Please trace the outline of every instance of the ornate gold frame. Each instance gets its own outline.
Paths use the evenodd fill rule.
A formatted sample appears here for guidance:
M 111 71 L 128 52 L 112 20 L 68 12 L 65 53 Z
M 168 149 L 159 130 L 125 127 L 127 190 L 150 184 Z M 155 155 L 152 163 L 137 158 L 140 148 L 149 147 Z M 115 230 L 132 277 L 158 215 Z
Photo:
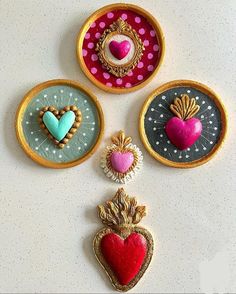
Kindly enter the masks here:
M 224 106 L 221 101 L 221 100 L 217 94 L 207 86 L 198 82 L 189 80 L 174 80 L 163 85 L 159 87 L 150 94 L 144 103 L 141 110 L 139 118 L 139 131 L 141 139 L 143 143 L 149 154 L 162 163 L 168 166 L 179 168 L 190 168 L 199 166 L 209 161 L 218 151 L 221 148 L 226 136 L 227 130 L 227 114 Z M 207 95 L 214 101 L 218 108 L 221 114 L 221 119 L 222 127 L 221 134 L 220 138 L 218 142 L 213 148 L 210 153 L 197 160 L 190 162 L 173 162 L 163 157 L 154 151 L 150 145 L 147 138 L 145 131 L 144 124 L 144 120 L 146 112 L 150 104 L 156 96 L 169 89 L 179 87 L 183 87 L 181 86 L 186 86 L 193 87 L 199 90 Z
M 33 160 L 39 164 L 44 165 L 42 166 L 58 169 L 63 168 L 67 168 L 75 166 L 81 163 L 90 157 L 97 149 L 101 141 L 104 131 L 104 117 L 102 109 L 98 100 L 95 95 L 92 94 L 88 89 L 77 82 L 69 80 L 61 79 L 55 79 L 57 80 L 52 80 L 44 82 L 36 86 L 27 93 L 24 97 L 19 106 L 17 110 L 16 117 L 15 125 L 16 129 L 16 135 L 19 142 L 21 146 L 27 155 Z M 39 92 L 46 88 L 52 86 L 56 85 L 64 85 L 73 87 L 78 89 L 82 91 L 88 95 L 93 101 L 96 105 L 99 117 L 100 133 L 95 144 L 94 145 L 91 150 L 86 153 L 82 158 L 78 159 L 65 163 L 58 163 L 50 161 L 40 156 L 30 148 L 26 140 L 25 139 L 22 124 L 22 122 L 25 110 L 28 104 L 33 98 Z
M 125 292 L 133 288 L 138 282 L 144 274 L 148 267 L 151 261 L 153 255 L 154 247 L 154 242 L 151 233 L 146 229 L 137 225 L 146 214 L 146 206 L 137 206 L 136 198 L 130 196 L 126 194 L 123 188 L 119 188 L 114 197 L 110 201 L 106 201 L 106 205 L 99 205 L 98 208 L 99 212 L 99 216 L 103 222 L 106 226 L 98 232 L 95 236 L 93 243 L 93 247 L 95 255 L 98 261 L 108 276 L 114 288 L 119 291 Z M 135 277 L 129 284 L 125 285 L 121 285 L 113 272 L 110 268 L 102 254 L 100 245 L 103 237 L 107 234 L 111 233 L 115 233 L 119 235 L 123 238 L 127 238 L 126 237 L 133 232 L 139 233 L 144 236 L 144 237 L 147 242 L 147 253 L 141 268 L 139 272 Z M 108 212 L 112 214 L 114 219 L 119 219 L 119 224 L 116 226 L 111 218 L 106 218 L 106 206 L 108 206 Z M 134 216 L 134 212 L 136 213 L 136 217 Z M 123 210 L 123 213 L 120 211 Z M 124 217 L 127 215 L 127 218 Z
M 127 22 L 120 18 L 111 24 L 109 29 L 106 29 L 100 38 L 96 46 L 97 54 L 101 63 L 105 66 L 108 71 L 117 77 L 123 77 L 127 75 L 130 71 L 136 67 L 143 54 L 145 48 L 142 42 L 137 33 Z M 135 52 L 133 57 L 130 61 L 125 64 L 118 65 L 108 60 L 104 50 L 106 42 L 115 34 L 122 34 L 127 36 L 132 39 L 135 47 Z
M 84 73 L 90 80 L 94 84 L 101 89 L 107 92 L 118 94 L 132 92 L 140 89 L 149 83 L 154 77 L 158 71 L 162 63 L 165 52 L 165 42 L 163 33 L 161 27 L 155 18 L 148 12 L 142 8 L 138 6 L 131 4 L 119 3 L 112 4 L 101 8 L 93 13 L 85 22 L 82 27 L 78 35 L 76 48 L 77 50 L 77 58 L 81 68 Z M 116 9 L 129 9 L 138 13 L 144 16 L 151 24 L 157 33 L 160 44 L 161 52 L 159 62 L 157 66 L 152 73 L 146 80 L 139 84 L 133 87 L 129 88 L 116 87 L 116 88 L 109 87 L 98 81 L 92 74 L 88 69 L 85 63 L 82 55 L 82 51 L 83 43 L 85 35 L 88 30 L 90 26 L 96 19 L 110 11 Z

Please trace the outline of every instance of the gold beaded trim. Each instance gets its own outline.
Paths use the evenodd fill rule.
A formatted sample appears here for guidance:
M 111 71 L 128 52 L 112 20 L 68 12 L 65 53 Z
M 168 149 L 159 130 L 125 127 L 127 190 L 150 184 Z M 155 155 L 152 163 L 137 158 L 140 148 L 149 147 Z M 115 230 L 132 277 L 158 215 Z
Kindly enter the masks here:
M 80 125 L 82 120 L 82 114 L 80 110 L 74 105 L 69 105 L 71 106 L 65 106 L 63 109 L 59 110 L 53 106 L 46 106 L 41 109 L 39 113 L 39 122 L 40 126 L 48 136 L 49 139 L 53 140 L 53 141 L 58 147 L 62 149 L 66 145 L 76 132 Z M 71 128 L 66 135 L 61 141 L 59 141 L 55 138 L 53 136 L 49 131 L 43 121 L 43 118 L 44 114 L 48 111 L 49 111 L 54 114 L 57 119 L 59 120 L 63 115 L 65 113 L 69 111 L 73 111 L 75 115 L 75 121 L 73 124 Z

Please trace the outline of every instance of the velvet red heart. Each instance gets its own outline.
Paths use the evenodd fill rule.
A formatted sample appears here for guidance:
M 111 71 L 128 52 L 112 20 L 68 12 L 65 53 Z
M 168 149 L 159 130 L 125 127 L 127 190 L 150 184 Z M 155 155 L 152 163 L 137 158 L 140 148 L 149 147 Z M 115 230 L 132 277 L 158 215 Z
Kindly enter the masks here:
M 109 44 L 110 53 L 111 52 L 113 56 L 119 60 L 123 59 L 129 52 L 131 48 L 131 45 L 129 41 L 127 40 L 121 41 L 123 42 L 111 41 Z
M 110 267 L 113 272 L 121 285 L 127 285 L 139 272 L 144 261 L 144 259 L 147 253 L 147 243 L 145 237 L 138 233 L 133 233 L 129 235 L 126 239 L 123 239 L 118 235 L 114 233 L 111 233 L 104 236 L 101 241 L 101 250 L 104 257 L 107 263 Z
M 165 127 L 165 130 L 167 135 L 170 140 L 178 149 L 183 150 L 187 149 L 189 147 L 195 143 L 200 136 L 202 131 L 202 124 L 200 120 L 196 118 L 192 118 L 187 120 L 183 120 L 177 117 L 172 117 L 167 123 Z

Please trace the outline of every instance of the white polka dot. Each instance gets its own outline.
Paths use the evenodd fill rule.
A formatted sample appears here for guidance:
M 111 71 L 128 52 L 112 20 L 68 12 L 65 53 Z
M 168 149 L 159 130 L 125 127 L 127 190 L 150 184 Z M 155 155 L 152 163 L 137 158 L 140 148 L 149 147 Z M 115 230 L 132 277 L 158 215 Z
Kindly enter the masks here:
M 116 78 L 116 83 L 119 85 L 123 84 L 122 83 L 122 79 L 118 78 L 117 80 Z
M 153 30 L 150 31 L 150 36 L 153 37 L 155 36 L 155 31 Z
M 165 100 L 166 98 L 167 97 L 163 95 L 162 98 L 162 100 Z
M 181 159 L 182 157 L 180 154 L 179 158 Z
M 174 93 L 175 97 L 177 94 L 178 93 Z
M 161 102 L 160 104 L 158 104 L 159 107 L 163 107 L 162 106 Z
M 109 82 L 105 84 L 107 85 L 105 86 L 112 87 L 112 83 Z
M 85 98 L 84 103 L 87 103 L 87 100 Z
M 54 99 L 58 98 L 57 97 L 57 95 L 54 95 Z
M 156 141 L 156 145 L 159 145 L 159 141 Z
M 29 115 L 32 116 L 33 114 L 31 111 Z
M 189 155 L 184 156 L 187 158 L 189 158 Z
M 139 30 L 139 34 L 142 35 L 146 34 L 145 33 L 145 32 L 144 28 L 140 28 Z
M 37 138 L 35 138 L 36 143 L 39 139 Z
M 69 93 L 69 96 L 72 97 L 73 95 L 73 93 Z
M 121 16 L 122 19 L 125 20 L 127 19 L 127 14 L 123 13 Z
M 151 107 L 151 111 L 154 111 L 156 109 L 152 108 Z
M 149 46 L 149 40 L 144 40 L 143 44 L 144 44 L 145 47 Z
M 214 113 L 212 113 L 211 115 L 213 118 L 214 114 Z
M 150 121 L 152 121 L 152 118 L 150 117 L 147 119 Z
M 62 155 L 60 153 L 59 158 L 62 158 Z
M 54 155 L 56 152 L 56 150 L 53 150 Z
M 78 150 L 81 150 L 81 147 L 78 147 Z
M 135 22 L 138 23 L 142 22 L 141 21 L 141 18 L 137 16 L 135 18 Z
M 91 129 L 93 132 L 95 128 L 91 128 Z
M 140 81 L 143 80 L 143 76 L 142 75 L 138 75 L 137 79 Z
M 90 37 L 90 33 L 87 32 L 85 35 L 85 39 L 89 39 Z
M 153 71 L 154 70 L 154 66 L 152 65 L 148 65 L 148 71 Z
M 65 91 L 62 89 L 61 88 L 60 93 L 63 93 Z
M 128 74 L 129 78 L 131 76 L 133 76 L 133 72 L 131 70 Z
M 31 135 L 35 133 L 33 131 L 29 132 L 31 133 Z
M 103 76 L 105 79 L 109 79 L 110 78 L 110 74 L 106 72 L 105 73 L 104 71 Z
M 137 66 L 139 68 L 143 68 L 144 65 L 142 61 L 140 61 Z
M 87 115 L 86 118 L 87 119 L 90 117 Z
M 205 104 L 205 101 L 202 101 L 202 104 Z
M 190 151 L 190 148 L 187 148 L 187 151 Z
M 92 54 L 91 59 L 93 61 L 97 61 L 98 59 L 98 58 L 97 54 Z
M 160 137 L 163 137 L 163 134 L 160 134 Z
M 148 54 L 148 59 L 152 59 L 153 58 L 153 54 L 151 53 Z
M 162 114 L 161 113 L 160 118 L 163 118 L 165 116 Z
M 214 126 L 214 130 L 217 130 L 219 128 L 215 127 Z
M 29 121 L 26 121 L 26 124 L 29 124 Z
M 96 22 L 95 22 L 91 24 L 91 28 L 97 27 L 96 26 Z
M 82 50 L 82 54 L 84 57 L 87 56 L 87 51 L 88 50 L 84 49 Z
M 168 139 L 167 144 L 170 144 L 170 141 Z
M 37 106 L 36 110 L 39 111 L 39 108 Z
M 154 119 L 154 123 L 157 123 L 156 119 L 155 121 Z
M 208 149 L 204 146 L 203 149 L 204 150 Z
M 177 150 L 175 148 L 174 153 L 177 153 Z
M 83 133 L 83 136 L 86 136 L 86 133 Z
M 165 153 L 167 150 L 167 148 L 164 148 Z
M 159 49 L 159 47 L 156 43 L 153 47 L 154 52 L 155 51 L 158 51 Z
M 211 124 L 214 122 L 210 121 L 208 122 Z
M 84 143 L 84 146 L 87 146 L 87 143 Z
M 91 49 L 94 47 L 94 43 L 90 42 L 88 44 L 88 48 Z
M 71 147 L 68 145 L 65 147 L 68 149 Z
M 213 143 L 213 141 L 210 141 L 211 146 Z
M 46 146 L 45 151 L 48 151 L 50 149 L 47 147 Z
M 210 110 L 212 109 L 212 106 L 210 106 L 206 107 Z
M 99 24 L 100 28 L 104 28 L 105 26 L 105 22 L 100 22 Z
M 97 68 L 93 67 L 91 69 L 91 73 L 94 74 L 98 73 L 97 72 Z
M 158 129 L 155 127 L 154 126 L 153 131 L 156 131 Z
M 200 97 L 196 96 L 196 100 L 199 100 L 199 98 Z
M 201 118 L 204 118 L 204 115 L 201 115 Z
M 95 122 L 92 122 L 93 125 L 95 125 Z
M 47 94 L 44 94 L 44 98 L 48 97 L 47 96 Z
M 114 14 L 112 12 L 108 12 L 110 13 L 107 13 L 107 17 L 110 19 L 114 17 Z
M 35 100 L 38 102 L 39 102 L 39 99 Z
M 127 83 L 126 82 L 125 87 L 128 88 L 132 87 L 131 83 Z
M 35 147 L 36 150 L 40 149 L 38 148 L 40 147 Z
M 98 31 L 95 35 L 96 38 L 99 39 L 101 35 Z
M 191 91 L 189 90 L 187 90 L 187 93 L 191 93 Z
M 200 150 L 197 148 L 194 150 L 197 152 Z

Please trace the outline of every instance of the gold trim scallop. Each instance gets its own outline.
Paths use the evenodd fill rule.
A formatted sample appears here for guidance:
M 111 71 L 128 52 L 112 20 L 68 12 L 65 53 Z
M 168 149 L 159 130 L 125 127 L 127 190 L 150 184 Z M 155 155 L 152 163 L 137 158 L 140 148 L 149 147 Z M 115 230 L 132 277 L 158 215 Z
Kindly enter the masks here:
M 221 101 L 220 97 L 212 90 L 207 86 L 198 82 L 189 80 L 176 80 L 166 83 L 159 87 L 150 94 L 144 103 L 141 110 L 139 118 L 139 131 L 141 139 L 145 147 L 151 156 L 152 156 L 157 160 L 166 165 L 177 168 L 191 168 L 199 166 L 209 161 L 218 151 L 221 148 L 226 136 L 227 130 L 227 114 L 224 106 Z M 149 142 L 145 132 L 144 122 L 145 116 L 149 106 L 155 97 L 160 94 L 167 90 L 179 87 L 192 87 L 202 92 L 211 98 L 215 103 L 219 110 L 221 114 L 221 119 L 222 127 L 220 137 L 218 142 L 208 154 L 197 160 L 190 162 L 177 162 L 171 161 L 161 156 L 161 155 L 154 151 Z
M 28 156 L 37 163 L 46 167 L 58 169 L 63 168 L 67 168 L 75 166 L 81 163 L 87 159 L 93 154 L 94 154 L 98 147 L 101 141 L 104 131 L 104 117 L 102 109 L 98 100 L 87 88 L 76 82 L 69 80 L 59 79 L 55 79 L 57 80 L 52 80 L 44 82 L 36 86 L 27 93 L 24 97 L 19 106 L 17 110 L 16 116 L 16 120 L 15 124 L 17 137 L 20 144 L 23 149 Z M 60 85 L 69 86 L 80 90 L 88 95 L 96 106 L 98 113 L 99 118 L 100 132 L 96 141 L 93 147 L 82 157 L 78 159 L 69 162 L 63 163 L 59 163 L 48 160 L 40 156 L 30 148 L 25 138 L 22 125 L 22 121 L 24 116 L 24 113 L 28 105 L 33 98 L 40 92 L 44 89 L 53 86 L 57 86 Z
M 76 48 L 77 52 L 77 58 L 80 66 L 82 70 L 91 82 L 101 89 L 107 92 L 118 94 L 132 92 L 141 89 L 151 81 L 157 73 L 162 63 L 165 52 L 165 41 L 163 32 L 160 25 L 154 17 L 148 12 L 142 8 L 136 5 L 131 4 L 119 3 L 112 4 L 101 8 L 93 13 L 85 22 L 82 27 L 78 35 Z M 148 20 L 155 30 L 160 43 L 161 53 L 158 65 L 156 67 L 150 76 L 141 83 L 133 87 L 128 88 L 118 87 L 109 87 L 105 85 L 99 81 L 91 74 L 86 65 L 83 58 L 82 54 L 82 50 L 84 38 L 86 33 L 90 27 L 90 25 L 98 19 L 98 18 L 112 10 L 116 10 L 117 9 L 131 10 L 138 13 L 138 14 L 142 15 Z

